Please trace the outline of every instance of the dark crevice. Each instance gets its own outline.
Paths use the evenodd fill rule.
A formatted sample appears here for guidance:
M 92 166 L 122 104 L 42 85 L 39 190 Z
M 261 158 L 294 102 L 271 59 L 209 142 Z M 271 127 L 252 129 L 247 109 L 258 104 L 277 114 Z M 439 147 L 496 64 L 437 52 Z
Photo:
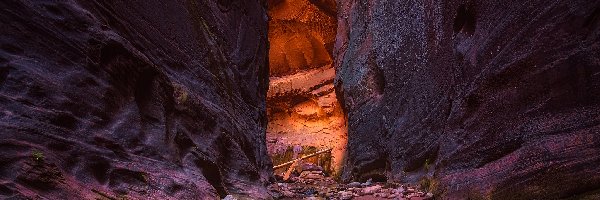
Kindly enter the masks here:
M 109 139 L 104 138 L 96 136 L 95 138 L 94 136 L 94 145 L 98 146 L 99 147 L 103 147 L 109 149 L 116 155 L 120 158 L 123 159 L 129 160 L 129 156 L 127 152 L 124 147 L 117 143 Z
M 222 12 L 226 12 L 230 11 L 230 10 L 234 3 L 236 3 L 236 0 L 217 0 L 217 5 L 218 3 L 219 8 Z
M 279 5 L 279 4 L 284 2 L 286 0 L 269 0 L 267 1 L 268 7 L 268 9 L 271 9 Z
M 107 183 L 108 179 L 108 175 L 109 171 L 111 168 L 109 161 L 104 158 L 97 156 L 93 156 L 92 158 L 88 159 L 88 167 L 91 171 L 91 172 L 94 177 L 99 183 L 103 184 Z
M 384 156 L 373 160 L 364 162 L 359 168 L 355 168 L 353 171 L 356 182 L 357 181 L 366 182 L 369 178 L 376 182 L 387 182 L 386 172 L 390 170 L 390 164 L 388 158 Z
M 336 4 L 335 0 L 309 0 L 312 4 L 316 6 L 322 11 L 329 16 L 335 18 L 337 17 L 337 11 Z
M 345 99 L 343 87 L 343 81 L 340 79 L 336 79 L 334 82 L 334 87 L 337 101 L 339 102 L 342 109 L 343 113 L 348 113 L 348 112 Z
M 475 9 L 472 5 L 466 6 L 468 5 L 461 5 L 458 10 L 457 13 L 454 23 L 454 33 L 464 33 L 468 35 L 472 35 L 475 30 L 476 26 L 476 16 Z
M 439 146 L 438 146 L 423 152 L 425 153 L 415 154 L 415 155 L 413 159 L 409 160 L 404 169 L 405 172 L 412 172 L 416 171 L 420 169 L 429 170 L 430 167 L 434 164 L 435 164 L 438 156 L 439 150 Z
M 0 68 L 0 86 L 2 86 L 6 80 L 7 80 L 10 69 L 7 67 L 4 67 Z
M 380 95 L 384 93 L 385 87 L 386 85 L 385 76 L 383 72 L 384 71 L 377 67 L 374 71 L 374 79 L 375 89 L 376 93 Z
M 367 62 L 368 62 L 368 67 L 370 68 L 371 72 L 370 79 L 372 86 L 371 86 L 373 90 L 376 95 L 382 95 L 384 92 L 385 87 L 386 83 L 385 76 L 382 69 L 377 65 L 377 63 L 376 59 L 377 55 L 373 52 L 369 55 Z
M 221 173 L 217 164 L 212 161 L 208 159 L 208 157 L 201 153 L 196 153 L 196 158 L 195 163 L 197 168 L 201 169 L 202 173 L 206 179 L 209 184 L 217 191 L 218 195 L 222 198 L 226 197 L 228 193 L 225 187 L 224 186 Z
M 15 55 L 20 55 L 24 53 L 24 51 L 21 47 L 15 46 L 11 44 L 2 44 L 1 46 L 0 44 L 0 49 L 1 49 L 6 52 Z
M 596 8 L 592 14 L 587 17 L 583 24 L 583 27 L 586 28 L 592 28 L 592 29 L 598 26 L 598 24 L 600 21 L 600 8 Z
M 50 119 L 50 123 L 57 126 L 72 130 L 73 129 L 74 129 L 77 127 L 78 121 L 73 115 L 73 114 L 65 112 L 58 112 Z
M 187 151 L 195 145 L 194 143 L 186 133 L 178 130 L 175 136 L 174 141 L 177 146 L 177 148 L 179 152 L 179 159 L 184 156 Z
M 112 170 L 110 174 L 109 185 L 113 188 L 117 188 L 114 190 L 120 193 L 127 193 L 129 188 L 133 186 L 140 186 L 147 185 L 148 178 L 145 172 L 137 171 L 122 168 L 118 168 Z
M 152 113 L 155 113 L 154 109 L 155 105 L 154 106 L 153 102 L 158 100 L 154 93 L 154 88 L 156 77 L 158 74 L 158 72 L 151 70 L 147 70 L 140 74 L 140 75 L 135 88 L 135 101 L 139 109 L 141 115 L 144 119 L 152 121 L 158 121 L 157 116 L 153 116 Z
M 17 191 L 11 187 L 8 186 L 3 183 L 4 184 L 0 184 L 0 195 L 2 196 L 9 197 L 7 196 L 11 196 Z
M 479 163 L 476 166 L 476 168 L 479 168 L 489 163 L 493 162 L 502 158 L 521 148 L 523 142 L 518 137 L 517 139 L 510 141 L 505 141 L 504 144 L 501 144 L 497 146 L 492 146 L 492 147 L 474 151 L 477 152 L 473 156 L 479 155 L 480 159 Z
M 61 9 L 56 5 L 50 4 L 46 4 L 48 5 L 44 5 L 44 8 L 50 12 L 51 13 L 57 16 L 64 16 L 63 10 L 62 12 Z

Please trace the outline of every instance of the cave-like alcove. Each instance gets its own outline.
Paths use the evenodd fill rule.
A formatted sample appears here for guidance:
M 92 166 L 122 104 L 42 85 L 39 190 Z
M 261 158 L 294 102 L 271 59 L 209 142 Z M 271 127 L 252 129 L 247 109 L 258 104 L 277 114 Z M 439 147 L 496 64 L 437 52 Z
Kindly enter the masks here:
M 291 160 L 295 157 L 312 153 L 319 150 L 332 149 L 331 153 L 321 155 L 304 161 L 320 165 L 327 172 L 337 174 L 340 170 L 344 157 L 347 141 L 346 118 L 337 99 L 333 83 L 335 72 L 333 64 L 333 48 L 335 41 L 337 25 L 335 0 L 270 0 L 268 4 L 269 24 L 269 38 L 270 48 L 269 52 L 270 82 L 267 98 L 267 110 L 269 122 L 267 129 L 268 150 L 275 166 Z M 280 175 L 286 168 L 274 171 Z

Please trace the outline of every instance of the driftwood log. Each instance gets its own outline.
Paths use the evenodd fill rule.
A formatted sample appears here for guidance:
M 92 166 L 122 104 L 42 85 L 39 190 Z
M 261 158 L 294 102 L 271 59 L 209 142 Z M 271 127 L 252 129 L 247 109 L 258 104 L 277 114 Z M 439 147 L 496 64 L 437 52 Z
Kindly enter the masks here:
M 283 179 L 286 180 L 288 180 L 290 175 L 293 170 L 298 164 L 301 160 L 302 160 L 316 156 L 327 152 L 331 152 L 332 150 L 332 148 L 328 148 L 330 149 L 321 150 L 311 154 L 306 155 L 296 159 L 273 167 L 274 170 L 285 167 L 286 166 L 291 165 L 288 169 L 284 175 Z

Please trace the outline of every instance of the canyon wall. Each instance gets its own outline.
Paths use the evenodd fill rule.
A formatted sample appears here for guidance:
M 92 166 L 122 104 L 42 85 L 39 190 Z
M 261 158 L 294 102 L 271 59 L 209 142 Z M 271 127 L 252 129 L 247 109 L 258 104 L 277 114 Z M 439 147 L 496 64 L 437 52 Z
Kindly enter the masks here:
M 332 52 L 335 41 L 337 24 L 336 11 L 336 5 L 334 0 L 269 0 L 268 4 L 269 24 L 269 53 L 270 83 L 267 98 L 268 127 L 267 132 L 267 149 L 274 158 L 273 163 L 277 165 L 290 160 L 290 156 L 278 159 L 282 154 L 289 153 L 293 147 L 298 146 L 311 150 L 332 148 L 332 163 L 334 170 L 339 172 L 346 147 L 346 123 L 344 115 L 334 92 L 333 81 L 335 74 Z M 303 153 L 312 153 L 305 150 Z
M 335 82 L 336 92 L 348 116 L 348 160 L 343 176 L 345 180 L 374 178 L 399 180 L 408 182 L 435 183 L 437 192 L 451 198 L 529 199 L 534 198 L 551 199 L 575 196 L 599 195 L 600 183 L 600 45 L 600 2 L 584 0 L 531 1 L 509 0 L 476 1 L 410 0 L 406 1 L 338 0 L 338 30 L 334 53 L 336 76 Z
M 0 2 L 0 141 L 0 198 L 89 199 L 119 199 L 123 198 L 144 199 L 213 199 L 230 194 L 241 194 L 257 198 L 268 197 L 263 185 L 271 175 L 271 162 L 267 155 L 265 140 L 266 119 L 265 104 L 268 81 L 266 1 L 233 1 L 211 0 L 189 1 L 77 1 L 38 1 L 6 0 Z

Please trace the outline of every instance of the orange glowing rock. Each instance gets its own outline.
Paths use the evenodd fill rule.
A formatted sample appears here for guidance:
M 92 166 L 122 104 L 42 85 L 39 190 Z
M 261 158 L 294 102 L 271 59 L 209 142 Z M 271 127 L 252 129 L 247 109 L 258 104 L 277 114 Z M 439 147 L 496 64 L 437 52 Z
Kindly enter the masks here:
M 335 38 L 337 23 L 335 16 L 331 16 L 314 4 L 307 0 L 285 0 L 281 1 L 275 1 L 271 4 L 268 12 L 270 17 L 269 26 L 269 39 L 270 45 L 269 60 L 271 76 L 279 76 L 292 74 L 302 70 L 321 67 L 332 63 L 332 50 Z
M 347 141 L 346 132 L 346 119 L 338 102 L 334 91 L 333 82 L 335 71 L 332 66 L 332 51 L 336 33 L 337 23 L 335 15 L 335 0 L 270 0 L 269 5 L 269 39 L 270 45 L 269 60 L 271 76 L 267 102 L 269 123 L 267 129 L 268 147 L 270 155 L 279 154 L 291 147 L 299 145 L 316 147 L 321 149 L 332 148 L 332 165 L 335 171 L 339 171 L 343 160 Z

